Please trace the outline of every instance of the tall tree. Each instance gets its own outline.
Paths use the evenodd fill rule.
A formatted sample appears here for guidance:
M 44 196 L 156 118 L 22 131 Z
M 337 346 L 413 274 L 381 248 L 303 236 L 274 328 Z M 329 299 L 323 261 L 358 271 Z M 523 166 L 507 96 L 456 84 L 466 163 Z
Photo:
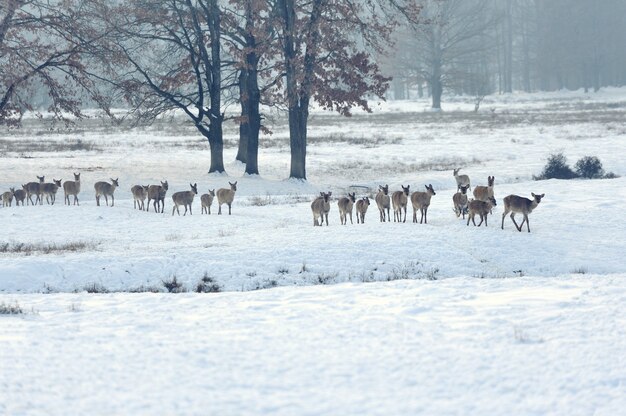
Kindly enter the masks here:
M 102 45 L 115 62 L 115 76 L 107 79 L 123 93 L 139 120 L 150 122 L 160 115 L 173 111 L 180 111 L 193 122 L 195 127 L 209 142 L 211 154 L 209 173 L 225 171 L 223 159 L 223 131 L 222 90 L 228 87 L 223 84 L 223 62 L 221 53 L 222 43 L 221 10 L 217 0 L 122 0 L 111 7 L 94 0 L 94 16 L 100 17 L 112 33 Z
M 92 55 L 94 43 L 106 34 L 87 24 L 83 11 L 83 0 L 68 0 L 51 5 L 49 1 L 39 0 L 2 0 L 0 7 L 0 124 L 18 126 L 25 111 L 35 111 L 32 97 L 35 90 L 44 90 L 49 104 L 45 111 L 51 113 L 54 119 L 68 121 L 67 114 L 78 118 L 82 117 L 81 106 L 83 100 L 90 99 L 107 111 L 109 107 L 107 99 L 100 93 L 86 66 L 86 62 Z
M 307 128 L 310 106 L 314 100 L 323 108 L 336 111 L 349 117 L 352 107 L 358 106 L 370 112 L 366 97 L 371 94 L 382 98 L 388 86 L 389 79 L 382 76 L 377 65 L 372 60 L 373 53 L 387 46 L 394 21 L 390 14 L 386 14 L 382 5 L 395 5 L 395 1 L 377 2 L 373 0 L 313 0 L 309 2 L 298 2 L 294 0 L 275 0 L 281 20 L 281 44 L 283 51 L 283 69 L 285 76 L 285 101 L 288 109 L 291 158 L 290 178 L 306 179 Z

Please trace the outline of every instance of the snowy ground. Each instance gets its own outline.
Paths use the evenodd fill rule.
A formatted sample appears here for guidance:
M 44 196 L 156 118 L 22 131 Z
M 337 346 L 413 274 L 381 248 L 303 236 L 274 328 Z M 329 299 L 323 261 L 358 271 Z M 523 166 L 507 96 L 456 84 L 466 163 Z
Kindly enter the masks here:
M 226 131 L 227 175 L 207 175 L 209 155 L 205 141 L 178 120 L 168 120 L 143 131 L 109 130 L 97 120 L 83 124 L 84 131 L 50 132 L 28 119 L 20 132 L 0 132 L 0 192 L 45 174 L 47 179 L 71 179 L 71 171 L 82 171 L 81 207 L 63 207 L 61 191 L 56 205 L 0 208 L 0 303 L 17 303 L 29 313 L 16 317 L 0 316 L 0 389 L 0 414 L 128 413 L 297 414 L 616 414 L 625 404 L 624 309 L 626 302 L 626 227 L 622 216 L 626 190 L 626 89 L 614 89 L 595 94 L 576 92 L 488 97 L 477 115 L 470 99 L 452 99 L 441 114 L 428 112 L 426 101 L 381 104 L 372 115 L 357 113 L 351 120 L 315 111 L 311 119 L 307 183 L 287 181 L 289 157 L 284 118 L 269 119 L 274 134 L 263 138 L 259 161 L 261 177 L 242 177 L 243 167 L 234 161 L 237 131 L 232 125 Z M 380 223 L 375 205 L 370 206 L 364 225 L 340 226 L 336 202 L 332 204 L 329 227 L 313 227 L 309 202 L 319 190 L 332 190 L 335 197 L 353 189 L 362 196 L 386 182 L 393 191 L 408 183 L 414 191 L 431 182 L 438 194 L 432 198 L 428 225 L 411 224 L 411 207 L 407 224 Z M 498 204 L 487 228 L 468 227 L 452 213 L 453 167 L 462 167 L 474 185 L 485 184 L 487 175 L 495 175 Z M 200 215 L 200 198 L 194 202 L 194 216 L 171 217 L 171 194 L 197 182 L 202 193 L 239 181 L 232 216 Z M 607 170 L 623 177 L 609 180 L 533 181 L 550 153 L 563 151 L 571 164 L 584 155 L 598 155 Z M 501 199 L 512 192 L 530 197 L 530 192 L 547 194 L 530 219 L 531 233 L 517 233 L 508 217 L 501 231 Z M 133 210 L 129 188 L 166 179 L 171 183 L 164 215 Z M 89 294 L 86 290 L 119 292 L 160 290 L 174 277 L 191 293 L 205 275 L 222 294 Z M 95 207 L 93 182 L 120 177 L 115 208 Z

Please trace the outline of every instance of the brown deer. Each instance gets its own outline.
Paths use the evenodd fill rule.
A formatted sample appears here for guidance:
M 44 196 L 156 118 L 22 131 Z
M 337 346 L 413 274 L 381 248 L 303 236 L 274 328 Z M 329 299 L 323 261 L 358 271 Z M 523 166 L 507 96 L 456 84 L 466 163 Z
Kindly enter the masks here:
M 215 189 L 211 190 L 208 190 L 208 193 L 201 196 L 201 204 L 202 214 L 206 212 L 209 216 L 211 213 L 211 207 L 213 200 L 215 196 Z
M 410 185 L 405 186 L 401 185 L 403 191 L 395 191 L 392 195 L 392 202 L 394 213 L 394 222 L 396 222 L 396 217 L 398 222 L 406 222 L 406 214 L 408 198 Z M 402 210 L 404 210 L 404 220 L 402 220 Z
M 173 216 L 175 210 L 180 216 L 179 209 L 179 205 L 184 205 L 185 209 L 184 216 L 186 215 L 188 206 L 189 208 L 190 215 L 192 215 L 192 205 L 194 197 L 198 194 L 197 187 L 197 183 L 195 184 L 190 184 L 191 190 L 189 191 L 184 191 L 173 193 L 172 197 L 174 205 L 172 215 Z
M 325 193 L 320 191 L 320 196 L 315 199 L 311 204 L 311 210 L 312 208 L 314 226 L 322 226 L 325 218 L 327 226 L 329 225 L 328 220 L 328 215 L 330 208 L 330 199 L 332 192 Z M 318 218 L 320 218 L 320 222 L 318 224 Z
M 26 198 L 26 193 L 25 189 L 24 189 L 26 185 L 22 185 L 22 189 L 18 189 L 14 191 L 14 195 L 16 203 L 16 206 L 19 206 L 20 201 L 24 207 L 24 202 Z
M 111 185 L 107 182 L 102 181 L 94 183 L 95 194 L 97 206 L 100 206 L 100 197 L 104 195 L 106 204 L 108 207 L 108 196 L 111 196 L 112 200 L 112 208 L 114 205 L 114 191 L 119 185 L 118 179 L 111 179 Z
M 42 186 L 42 199 L 45 194 L 47 204 L 54 205 L 56 199 L 56 194 L 58 189 L 62 187 L 61 180 L 53 179 L 53 183 L 44 183 Z
M 131 192 L 133 196 L 134 205 L 134 209 L 138 209 L 143 211 L 145 208 L 145 199 L 147 198 L 148 194 L 149 185 L 135 185 L 131 188 Z
M 525 221 L 526 223 L 528 232 L 530 233 L 528 214 L 529 214 L 538 206 L 545 194 L 538 195 L 531 193 L 533 200 L 515 195 L 510 195 L 504 198 L 504 212 L 502 216 L 502 223 L 501 228 L 504 229 L 504 223 L 505 217 L 510 211 L 511 213 L 510 217 L 520 233 Z M 524 216 L 522 223 L 518 226 L 514 218 L 516 213 L 520 213 Z
M 356 208 L 357 224 L 359 224 L 359 219 L 361 224 L 364 224 L 364 218 L 370 204 L 370 202 L 369 197 L 363 197 L 363 198 L 357 201 L 356 204 Z
M 229 215 L 231 215 L 231 209 L 233 201 L 235 196 L 235 192 L 237 191 L 237 180 L 233 183 L 229 183 L 230 189 L 225 188 L 221 188 L 217 190 L 218 205 L 218 215 L 221 215 L 221 208 L 222 204 L 227 204 L 229 209 Z
M 352 214 L 353 210 L 353 206 L 356 201 L 355 193 L 350 194 L 349 192 L 347 197 L 343 197 L 338 200 L 338 205 L 340 217 L 340 221 L 342 225 L 347 225 L 347 215 L 349 214 L 351 222 L 353 225 Z
M 488 176 L 488 186 L 476 186 L 473 192 L 474 198 L 481 201 L 487 201 L 491 198 L 495 198 L 494 193 L 495 176 Z
M 481 220 L 477 227 L 480 227 L 484 220 L 486 228 L 487 226 L 487 219 L 488 215 L 493 207 L 497 205 L 495 198 L 489 197 L 487 201 L 483 201 L 475 199 L 470 201 L 468 205 L 468 218 L 467 225 L 469 226 L 470 219 L 476 227 L 475 218 L 476 213 L 480 216 Z
M 3 193 L 2 196 L 3 207 L 9 207 L 12 205 L 12 201 L 14 196 L 15 190 L 14 188 L 10 188 L 10 190 Z
M 74 195 L 74 205 L 79 205 L 78 195 L 80 192 L 80 174 L 73 173 L 75 181 L 64 181 L 63 186 L 65 197 L 65 201 L 64 201 L 67 205 L 71 205 L 70 202 L 70 195 Z
M 37 176 L 40 182 L 30 182 L 23 186 L 23 188 L 27 194 L 27 205 L 29 201 L 31 205 L 36 205 L 37 203 L 42 204 L 41 192 L 43 184 L 44 184 L 45 176 Z M 32 200 L 32 195 L 37 196 L 34 204 Z
M 465 189 L 470 189 L 470 179 L 468 175 L 458 175 L 458 171 L 459 172 L 461 168 L 456 168 L 458 169 L 453 169 L 453 175 L 456 181 L 457 185 L 457 191 L 461 190 L 461 186 L 465 186 L 467 188 Z
M 391 221 L 390 214 L 390 198 L 388 194 L 389 187 L 388 185 L 382 186 L 382 184 L 379 188 L 379 192 L 376 194 L 375 199 L 379 211 L 380 217 L 380 222 Z M 386 209 L 386 215 L 384 214 Z
M 427 213 L 430 203 L 432 196 L 436 195 L 431 183 L 430 185 L 425 185 L 426 192 L 414 192 L 411 196 L 411 200 L 413 208 L 413 222 L 417 224 L 417 210 L 419 209 L 421 214 L 420 223 L 422 225 L 422 221 L 427 224 Z
M 467 194 L 468 186 L 462 185 L 460 188 L 460 192 L 455 193 L 453 196 L 454 211 L 455 211 L 457 218 L 462 215 L 464 219 L 468 209 L 468 199 Z
M 153 206 L 156 213 L 164 213 L 164 202 L 165 198 L 168 188 L 168 184 L 167 180 L 164 182 L 160 181 L 161 185 L 150 185 L 148 188 L 147 203 L 147 207 L 146 212 L 149 212 L 150 202 L 152 200 L 154 200 Z

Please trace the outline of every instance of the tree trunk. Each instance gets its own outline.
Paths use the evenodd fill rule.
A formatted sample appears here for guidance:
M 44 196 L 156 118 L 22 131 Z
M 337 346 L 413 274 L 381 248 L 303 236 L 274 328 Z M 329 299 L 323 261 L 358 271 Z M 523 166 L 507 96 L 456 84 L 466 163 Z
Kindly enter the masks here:
M 441 80 L 439 76 L 433 76 L 431 81 L 432 99 L 432 108 L 435 109 L 440 110 L 441 108 L 442 84 Z
M 289 111 L 290 140 L 291 152 L 291 161 L 290 178 L 302 179 L 306 179 L 306 159 L 308 110 L 308 102 L 303 106 L 299 105 Z
M 221 110 L 221 60 L 220 11 L 216 0 L 211 0 L 210 5 L 210 12 L 208 17 L 210 36 L 211 55 L 210 88 L 210 102 L 211 107 L 209 113 L 210 120 L 209 135 L 208 139 L 211 149 L 211 165 L 208 173 L 217 172 L 225 172 L 223 157 L 223 129 L 222 131 L 223 117 Z
M 246 168 L 245 173 L 251 175 L 259 175 L 258 164 L 259 135 L 261 126 L 260 107 L 260 91 L 258 85 L 258 55 L 251 51 L 248 55 L 247 62 L 249 66 L 246 85 L 247 107 L 247 143 Z
M 241 109 L 241 119 L 239 129 L 240 138 L 239 139 L 238 151 L 235 159 L 245 164 L 247 161 L 248 134 L 249 124 L 248 122 L 249 118 L 247 102 L 248 97 L 246 96 L 247 72 L 244 67 L 239 74 L 239 89 Z
M 503 30 L 504 40 L 504 72 L 504 93 L 512 93 L 512 81 L 513 41 L 512 5 L 512 0 L 506 0 L 505 23 L 507 28 Z

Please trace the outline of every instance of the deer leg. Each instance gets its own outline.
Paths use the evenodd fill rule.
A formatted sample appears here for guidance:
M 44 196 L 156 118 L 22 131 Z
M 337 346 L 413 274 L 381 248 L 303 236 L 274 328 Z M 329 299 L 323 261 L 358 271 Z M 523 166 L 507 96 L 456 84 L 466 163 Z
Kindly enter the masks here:
M 231 204 L 230 203 L 228 204 L 229 210 L 229 215 L 231 215 Z
M 351 224 L 353 224 L 352 213 L 352 211 L 349 212 L 350 216 Z
M 521 226 L 517 224 L 517 223 L 514 218 L 515 214 L 515 212 L 512 212 L 510 216 L 510 217 L 514 223 L 516 228 L 517 228 L 518 231 L 521 231 Z

